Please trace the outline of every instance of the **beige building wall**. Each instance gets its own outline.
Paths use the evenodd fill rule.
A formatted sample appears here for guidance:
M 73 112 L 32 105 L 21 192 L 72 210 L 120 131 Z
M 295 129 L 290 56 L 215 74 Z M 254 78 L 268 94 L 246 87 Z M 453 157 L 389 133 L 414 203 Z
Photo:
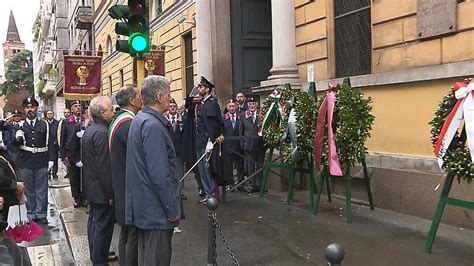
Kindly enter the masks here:
M 178 18 L 185 16 L 190 20 L 195 16 L 195 4 L 193 4 L 185 10 L 174 15 L 175 16 L 165 22 L 155 31 L 151 33 L 152 37 L 151 44 L 165 49 L 165 75 L 171 82 L 171 91 L 172 97 L 178 101 L 185 99 L 185 88 L 186 86 L 184 62 L 184 42 L 183 35 L 190 33 L 192 34 L 194 73 L 195 81 L 197 72 L 196 63 L 196 28 L 191 23 L 177 23 Z
M 428 40 L 419 41 L 416 37 L 416 16 L 417 0 L 380 0 L 372 2 L 371 10 L 372 18 L 372 73 L 367 76 L 377 74 L 464 61 L 474 60 L 474 0 L 457 3 L 457 23 L 458 31 L 454 34 Z M 430 127 L 427 123 L 431 120 L 442 96 L 448 93 L 454 81 L 459 79 L 442 79 L 430 82 L 400 82 L 396 84 L 380 86 L 360 85 L 366 95 L 373 98 L 374 114 L 376 119 L 371 138 L 367 143 L 370 151 L 393 154 L 428 157 L 434 157 L 430 140 Z M 335 64 L 333 0 L 314 1 L 306 0 L 295 0 L 296 47 L 299 75 L 304 83 L 307 79 L 307 64 L 314 64 L 316 81 L 335 79 Z

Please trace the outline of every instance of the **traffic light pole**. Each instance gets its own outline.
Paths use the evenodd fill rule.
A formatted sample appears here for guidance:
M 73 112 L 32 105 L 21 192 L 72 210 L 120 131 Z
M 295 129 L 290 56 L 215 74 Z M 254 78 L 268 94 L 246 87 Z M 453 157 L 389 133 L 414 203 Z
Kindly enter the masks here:
M 145 77 L 145 69 L 144 64 L 145 60 L 143 59 L 137 58 L 136 61 L 137 61 L 136 65 L 137 69 L 136 68 L 137 78 L 137 87 L 140 88 L 141 88 L 141 84 L 143 80 Z

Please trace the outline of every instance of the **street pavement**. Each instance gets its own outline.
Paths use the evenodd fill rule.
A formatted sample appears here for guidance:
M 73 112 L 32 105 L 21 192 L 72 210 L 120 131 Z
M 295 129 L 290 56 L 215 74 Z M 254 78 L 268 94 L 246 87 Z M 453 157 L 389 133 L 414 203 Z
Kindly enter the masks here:
M 353 224 L 344 223 L 344 203 L 336 199 L 333 203 L 328 203 L 322 198 L 318 216 L 312 215 L 309 210 L 308 191 L 295 192 L 295 203 L 288 205 L 284 203 L 285 193 L 270 191 L 269 195 L 262 198 L 255 194 L 232 192 L 227 195 L 227 202 L 222 202 L 217 210 L 217 216 L 224 235 L 241 265 L 328 265 L 324 255 L 325 248 L 331 243 L 340 243 L 344 247 L 346 254 L 342 265 L 474 265 L 474 231 L 445 225 L 441 225 L 431 254 L 423 253 L 423 247 L 431 221 L 380 209 L 373 211 L 365 206 L 353 205 Z M 207 263 L 208 212 L 205 205 L 199 204 L 194 178 L 188 176 L 185 187 L 185 194 L 189 197 L 184 202 L 186 217 L 179 226 L 182 232 L 174 234 L 172 265 L 203 265 Z M 90 265 L 87 241 L 87 215 L 84 208 L 73 209 L 69 187 L 51 188 L 64 228 L 76 265 Z M 233 265 L 218 234 L 217 236 L 217 260 L 219 265 Z M 116 225 L 111 250 L 117 251 L 118 229 Z

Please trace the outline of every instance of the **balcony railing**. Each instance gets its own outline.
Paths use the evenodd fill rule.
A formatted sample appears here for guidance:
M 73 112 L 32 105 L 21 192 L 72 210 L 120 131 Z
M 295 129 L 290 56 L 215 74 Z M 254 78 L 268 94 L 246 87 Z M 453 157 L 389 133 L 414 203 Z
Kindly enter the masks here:
M 93 14 L 92 7 L 88 6 L 81 6 L 76 10 L 75 23 L 76 29 L 78 29 L 89 30 L 91 27 L 93 19 Z

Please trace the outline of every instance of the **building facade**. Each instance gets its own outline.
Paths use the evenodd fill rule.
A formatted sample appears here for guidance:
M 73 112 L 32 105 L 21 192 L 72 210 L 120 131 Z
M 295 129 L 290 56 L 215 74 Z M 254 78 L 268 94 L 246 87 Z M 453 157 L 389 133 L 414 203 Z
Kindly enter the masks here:
M 373 171 L 372 185 L 377 207 L 383 208 L 431 219 L 440 193 L 433 190 L 442 175 L 436 164 L 430 139 L 430 121 L 443 95 L 447 94 L 453 83 L 474 75 L 474 21 L 471 15 L 474 9 L 474 0 L 451 1 L 440 13 L 439 6 L 424 0 L 380 1 L 306 0 L 246 0 L 218 1 L 204 0 L 172 1 L 150 0 L 151 47 L 165 49 L 165 73 L 172 83 L 172 96 L 178 100 L 182 100 L 202 74 L 216 85 L 215 93 L 222 105 L 233 94 L 240 91 L 258 95 L 262 100 L 277 86 L 289 82 L 296 88 L 307 88 L 310 80 L 316 82 L 319 91 L 324 91 L 329 81 L 338 81 L 350 76 L 353 87 L 358 88 L 373 99 L 373 113 L 376 118 L 371 137 L 367 143 L 369 149 L 368 162 Z M 112 94 L 124 84 L 134 82 L 133 61 L 129 56 L 115 51 L 115 42 L 119 37 L 114 32 L 115 21 L 107 16 L 107 10 L 113 3 L 95 0 L 94 23 L 95 49 L 104 51 L 102 80 L 103 94 Z M 472 228 L 472 212 L 448 207 L 445 216 L 445 222 Z M 474 200 L 471 188 L 462 183 L 453 187 L 452 194 L 468 200 Z M 355 180 L 354 200 L 365 201 L 365 192 L 359 181 Z M 284 181 L 274 178 L 273 186 L 280 189 Z M 342 191 L 338 184 L 334 184 L 336 191 Z

